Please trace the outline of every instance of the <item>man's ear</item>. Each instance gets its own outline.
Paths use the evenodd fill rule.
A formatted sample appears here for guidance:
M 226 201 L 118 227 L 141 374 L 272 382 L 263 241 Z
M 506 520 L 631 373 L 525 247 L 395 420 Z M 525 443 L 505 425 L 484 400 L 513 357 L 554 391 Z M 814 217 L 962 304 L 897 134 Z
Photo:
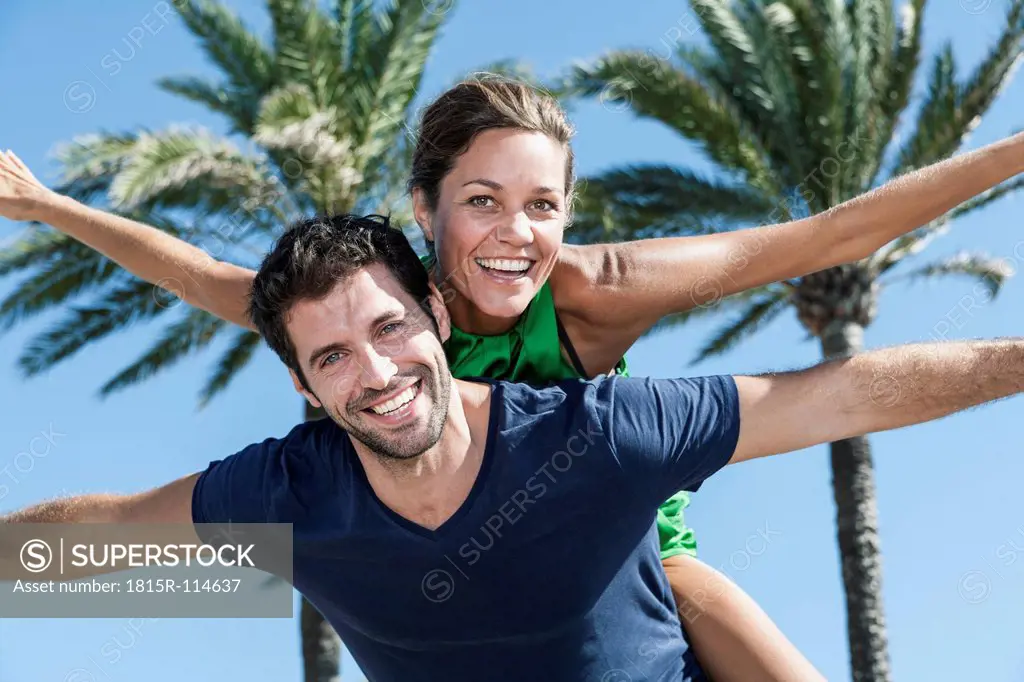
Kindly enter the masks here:
M 432 312 L 437 322 L 442 343 L 446 342 L 449 338 L 451 334 L 451 324 L 449 312 L 445 304 L 441 293 L 435 284 L 432 281 L 429 285 L 430 289 L 430 294 L 429 303 Z
M 289 369 L 289 373 L 293 382 L 293 385 L 296 391 L 302 395 L 314 408 L 321 408 L 322 405 L 315 395 L 308 391 L 303 387 L 302 383 L 294 370 Z
M 434 234 L 432 222 L 433 213 L 430 208 L 427 200 L 426 193 L 422 188 L 417 187 L 412 190 L 413 210 L 413 214 L 416 221 L 423 233 L 426 240 L 432 242 L 434 241 Z

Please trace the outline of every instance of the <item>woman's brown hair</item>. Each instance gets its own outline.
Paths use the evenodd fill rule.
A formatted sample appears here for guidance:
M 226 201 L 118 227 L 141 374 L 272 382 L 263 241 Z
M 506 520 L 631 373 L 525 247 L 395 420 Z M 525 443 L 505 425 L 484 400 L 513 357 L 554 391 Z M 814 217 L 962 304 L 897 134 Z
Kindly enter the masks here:
M 457 157 L 466 151 L 476 136 L 485 130 L 509 128 L 543 133 L 562 145 L 566 153 L 565 186 L 566 207 L 570 206 L 574 181 L 574 158 L 570 143 L 574 131 L 563 110 L 554 98 L 529 85 L 503 77 L 488 76 L 464 81 L 446 91 L 427 107 L 422 116 L 408 187 L 410 192 L 417 188 L 424 192 L 429 208 L 436 210 L 442 180 L 451 170 Z

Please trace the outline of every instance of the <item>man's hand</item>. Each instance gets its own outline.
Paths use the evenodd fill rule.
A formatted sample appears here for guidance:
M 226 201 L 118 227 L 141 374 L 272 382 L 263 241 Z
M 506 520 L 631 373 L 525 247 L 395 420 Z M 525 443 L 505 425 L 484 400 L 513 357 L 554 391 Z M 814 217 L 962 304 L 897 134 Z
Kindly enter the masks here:
M 1024 390 L 1024 339 L 912 344 L 864 353 L 840 360 L 828 361 L 806 370 L 759 376 L 736 376 L 740 407 L 740 436 L 731 463 L 778 453 L 789 452 L 816 445 L 933 420 L 987 402 L 1014 395 Z
M 40 183 L 24 164 L 14 153 L 9 151 L 0 151 L 0 216 L 15 221 L 36 220 L 39 208 L 54 199 L 57 195 Z

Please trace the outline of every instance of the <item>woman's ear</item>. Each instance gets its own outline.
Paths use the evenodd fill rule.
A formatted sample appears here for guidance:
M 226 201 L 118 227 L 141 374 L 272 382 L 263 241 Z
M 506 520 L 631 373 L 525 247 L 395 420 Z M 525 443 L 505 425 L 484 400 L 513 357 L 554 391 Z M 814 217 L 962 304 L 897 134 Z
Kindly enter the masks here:
M 421 187 L 417 187 L 412 190 L 413 210 L 413 214 L 416 221 L 423 233 L 426 240 L 432 242 L 434 241 L 434 235 L 432 222 L 433 212 L 430 208 L 425 191 Z
M 451 325 L 449 312 L 445 304 L 441 293 L 435 284 L 431 281 L 429 303 L 432 312 L 437 323 L 440 337 L 442 343 L 446 342 L 449 338 L 451 334 Z

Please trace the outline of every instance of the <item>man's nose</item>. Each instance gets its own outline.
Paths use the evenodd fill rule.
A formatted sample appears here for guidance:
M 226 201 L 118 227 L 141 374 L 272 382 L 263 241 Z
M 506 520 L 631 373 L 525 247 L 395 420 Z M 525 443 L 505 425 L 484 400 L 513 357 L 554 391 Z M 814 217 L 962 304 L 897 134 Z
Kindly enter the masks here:
M 361 373 L 361 382 L 364 387 L 377 390 L 382 390 L 386 388 L 397 373 L 398 369 L 396 365 L 387 354 L 382 354 L 371 345 L 360 359 Z

